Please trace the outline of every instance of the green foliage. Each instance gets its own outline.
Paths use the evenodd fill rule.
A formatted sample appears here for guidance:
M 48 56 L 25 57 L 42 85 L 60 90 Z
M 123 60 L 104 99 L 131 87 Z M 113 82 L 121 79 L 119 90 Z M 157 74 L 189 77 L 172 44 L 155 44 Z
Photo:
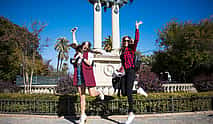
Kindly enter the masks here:
M 68 98 L 77 97 L 76 100 L 76 102 L 80 102 L 79 94 L 74 95 L 72 94 L 63 95 L 45 94 L 30 94 L 12 93 L 0 93 L 0 99 L 8 99 L 21 100 L 19 99 L 32 100 L 34 99 L 39 100 L 59 100 L 60 98 L 64 99 Z M 150 93 L 149 92 L 148 97 L 144 97 L 143 95 L 139 95 L 133 94 L 133 99 L 160 99 L 173 97 L 174 98 L 179 98 L 190 97 L 209 96 L 213 96 L 213 92 L 211 91 L 212 92 L 208 92 L 192 93 L 185 92 L 173 93 Z M 124 96 L 118 97 L 116 94 L 114 97 L 113 95 L 111 99 L 118 100 L 116 99 L 123 100 L 127 100 L 127 97 L 122 97 Z M 94 97 L 86 95 L 86 100 L 91 101 L 96 100 L 96 97 Z
M 62 37 L 58 38 L 56 42 L 55 49 L 58 53 L 58 59 L 57 68 L 57 72 L 62 69 L 62 71 L 64 71 L 68 70 L 67 66 L 66 68 L 67 64 L 65 64 L 65 67 L 62 67 L 63 64 L 64 66 L 63 62 L 64 60 L 67 61 L 69 57 L 69 50 L 70 48 L 68 43 L 70 42 L 66 39 L 67 38 Z
M 0 17 L 0 79 L 3 80 L 15 80 L 15 78 L 17 74 L 21 74 L 22 70 L 22 67 L 25 66 L 26 68 L 24 69 L 30 69 L 34 68 L 34 70 L 36 74 L 40 74 L 45 73 L 44 71 L 48 68 L 43 62 L 38 50 L 39 46 L 39 42 L 40 38 L 39 39 L 38 31 L 36 34 L 36 29 L 31 32 L 25 27 L 21 27 L 15 24 L 14 24 L 7 19 L 3 17 Z M 35 55 L 35 62 L 33 66 L 33 61 L 33 55 Z M 32 26 L 34 29 L 37 23 L 33 23 Z M 43 29 L 44 27 L 40 28 Z
M 153 69 L 152 70 L 158 73 L 168 71 L 172 76 L 174 80 L 184 82 L 188 82 L 192 81 L 193 77 L 197 75 L 193 72 L 195 72 L 199 74 L 204 72 L 200 72 L 200 65 L 205 64 L 203 65 L 210 64 L 208 65 L 213 65 L 212 57 L 213 49 L 213 18 L 210 18 L 202 20 L 198 23 L 187 22 L 183 23 L 179 23 L 175 20 L 172 21 L 168 24 L 161 30 L 159 30 L 158 34 L 159 38 L 158 38 L 157 42 L 161 50 L 154 53 Z M 210 72 L 212 73 L 212 69 Z
M 15 77 L 18 72 L 20 72 L 19 70 L 21 62 L 21 53 L 20 44 L 24 44 L 23 43 L 20 37 L 20 34 L 22 34 L 26 31 L 24 29 L 19 27 L 19 26 L 12 24 L 10 21 L 3 17 L 0 17 L 0 57 L 1 55 L 0 62 L 0 79 L 5 80 L 14 80 Z M 29 34 L 27 31 L 26 34 L 27 32 L 29 36 Z M 19 38 L 18 36 L 19 34 Z
M 142 59 L 142 63 L 147 65 L 151 65 L 153 60 L 153 56 L 152 55 L 148 56 L 150 55 L 146 56 L 148 55 L 143 55 L 141 59 Z
M 0 112 L 12 113 L 16 112 L 16 113 L 39 114 L 58 114 L 59 116 L 68 115 L 73 115 L 80 114 L 80 99 L 78 95 L 59 95 L 31 94 L 0 94 L 0 103 L 1 105 Z M 137 114 L 148 113 L 157 113 L 174 112 L 197 111 L 203 111 L 212 110 L 211 104 L 213 95 L 213 92 L 204 92 L 202 93 L 153 93 L 146 97 L 139 95 L 133 95 L 134 101 L 134 109 Z M 115 96 L 111 97 L 106 95 L 106 100 L 102 101 L 94 97 L 86 96 L 86 102 L 87 100 L 86 109 L 86 113 L 89 115 L 98 115 L 127 114 L 128 105 L 127 101 L 127 97 L 119 97 Z
M 29 100 L 34 100 L 32 99 L 41 100 L 58 100 L 59 97 L 55 95 L 43 94 L 28 94 L 14 93 L 1 93 L 0 95 L 0 99 L 9 99 L 22 100 L 20 99 L 24 100 L 22 99 Z
M 113 37 L 109 36 L 103 39 L 105 39 L 103 42 L 103 47 L 106 52 L 111 52 L 112 50 L 112 38 Z

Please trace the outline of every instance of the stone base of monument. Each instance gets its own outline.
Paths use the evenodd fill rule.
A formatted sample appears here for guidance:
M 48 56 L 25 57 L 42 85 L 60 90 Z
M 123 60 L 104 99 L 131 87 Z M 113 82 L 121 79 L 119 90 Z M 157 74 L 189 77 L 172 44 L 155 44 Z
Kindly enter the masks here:
M 117 55 L 113 56 L 96 55 L 94 59 L 94 66 L 93 68 L 96 81 L 96 85 L 97 85 L 96 89 L 101 89 L 105 95 L 113 95 L 114 90 L 112 86 L 112 75 L 115 70 L 120 68 L 121 66 L 120 62 L 121 64 L 120 56 Z
M 111 56 L 107 55 L 96 55 L 94 58 L 94 64 L 93 69 L 95 77 L 96 83 L 96 88 L 97 90 L 101 90 L 104 94 L 105 95 L 110 95 L 108 96 L 117 95 L 115 94 L 114 93 L 114 89 L 112 85 L 112 75 L 115 70 L 120 68 L 121 66 L 121 62 L 120 57 L 118 53 L 119 52 L 114 52 L 110 53 L 112 54 Z M 137 86 L 138 82 L 136 80 L 134 83 L 133 90 L 137 91 Z M 88 90 L 86 90 L 86 93 L 88 93 Z

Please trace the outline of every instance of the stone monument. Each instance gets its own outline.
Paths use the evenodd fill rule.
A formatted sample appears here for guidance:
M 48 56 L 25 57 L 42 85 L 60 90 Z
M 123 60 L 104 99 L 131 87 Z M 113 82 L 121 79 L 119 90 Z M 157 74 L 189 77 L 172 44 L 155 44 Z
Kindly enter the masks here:
M 94 49 L 101 50 L 102 42 L 102 8 L 107 9 L 107 8 L 111 8 L 112 16 L 112 51 L 110 54 L 106 55 L 96 55 L 94 59 L 94 71 L 96 82 L 97 88 L 102 90 L 103 91 L 105 95 L 112 95 L 114 91 L 112 87 L 112 75 L 115 70 L 120 68 L 121 64 L 119 53 L 120 45 L 120 37 L 119 18 L 119 9 L 123 6 L 128 3 L 128 0 L 89 0 L 90 3 L 93 4 L 94 8 L 94 39 L 93 43 L 94 45 Z

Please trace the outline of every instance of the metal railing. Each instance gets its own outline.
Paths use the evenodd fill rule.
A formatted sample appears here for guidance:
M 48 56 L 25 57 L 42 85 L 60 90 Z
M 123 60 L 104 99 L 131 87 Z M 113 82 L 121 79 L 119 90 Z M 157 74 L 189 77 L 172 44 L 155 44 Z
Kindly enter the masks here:
M 67 99 L 51 100 L 35 100 L 37 99 L 29 100 L 24 100 L 4 99 L 0 99 L 0 113 L 4 113 L 11 114 L 9 113 L 28 114 L 36 114 L 53 115 L 57 115 L 61 116 L 66 115 L 76 115 L 80 114 L 80 103 L 75 100 L 69 99 L 71 98 L 65 98 Z M 134 109 L 136 114 L 153 113 L 166 113 L 183 112 L 204 111 L 213 110 L 213 97 L 195 97 L 177 98 L 169 97 L 171 98 L 161 99 L 148 99 L 134 100 Z M 86 113 L 89 115 L 101 115 L 126 114 L 128 109 L 128 104 L 126 98 L 125 100 L 119 99 L 113 99 L 115 100 L 103 101 L 95 100 L 91 101 L 87 101 L 86 108 Z

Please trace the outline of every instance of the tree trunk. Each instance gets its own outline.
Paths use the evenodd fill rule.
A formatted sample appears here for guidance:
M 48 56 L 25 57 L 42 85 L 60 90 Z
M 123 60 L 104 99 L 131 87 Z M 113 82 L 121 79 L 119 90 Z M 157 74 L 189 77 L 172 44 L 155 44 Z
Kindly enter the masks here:
M 26 84 L 27 88 L 26 86 L 26 92 L 29 93 L 29 78 L 27 70 L 25 75 L 26 77 Z
M 57 73 L 58 71 L 58 70 L 60 59 L 61 52 L 59 52 L 57 65 Z
M 28 92 L 27 91 L 26 83 L 25 72 L 25 60 L 24 53 L 22 53 L 22 57 L 23 65 L 22 64 L 23 73 L 22 71 L 23 77 L 24 89 L 24 93 Z
M 23 72 L 23 77 L 24 89 L 24 93 L 26 93 L 26 82 L 25 78 L 26 80 L 25 76 L 24 65 L 23 67 L 23 71 L 22 74 Z
M 32 91 L 32 83 L 34 70 L 35 60 L 35 50 L 34 48 L 33 57 L 32 65 L 31 69 L 32 67 L 31 72 L 31 74 L 30 77 L 31 75 L 30 80 L 29 89 L 30 95 Z
M 61 59 L 59 70 L 62 70 L 62 67 L 63 59 Z
M 32 92 L 32 80 L 34 71 L 32 69 L 31 74 L 30 82 L 29 89 L 30 95 Z

